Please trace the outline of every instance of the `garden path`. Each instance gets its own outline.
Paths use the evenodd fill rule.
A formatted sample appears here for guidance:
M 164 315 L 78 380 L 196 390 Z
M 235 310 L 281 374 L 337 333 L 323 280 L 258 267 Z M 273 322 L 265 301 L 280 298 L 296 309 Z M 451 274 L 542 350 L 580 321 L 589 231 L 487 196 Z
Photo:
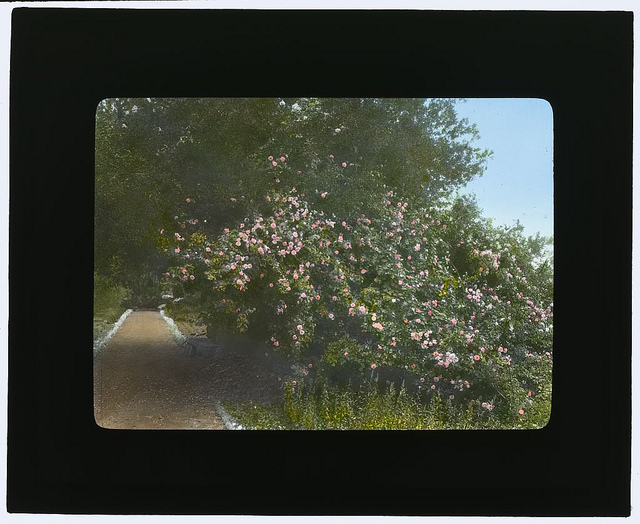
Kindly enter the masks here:
M 115 429 L 226 429 L 215 409 L 215 381 L 201 372 L 211 367 L 211 361 L 203 356 L 189 355 L 174 339 L 166 323 L 157 311 L 137 311 L 130 314 L 115 335 L 100 351 L 94 359 L 94 410 L 96 421 L 101 427 Z

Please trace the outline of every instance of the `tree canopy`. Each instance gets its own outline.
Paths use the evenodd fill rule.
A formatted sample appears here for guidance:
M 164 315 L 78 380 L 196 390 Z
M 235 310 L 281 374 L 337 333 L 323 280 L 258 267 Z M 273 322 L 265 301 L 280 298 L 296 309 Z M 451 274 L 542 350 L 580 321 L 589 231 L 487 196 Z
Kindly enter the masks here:
M 300 190 L 321 187 L 332 193 L 331 210 L 374 212 L 378 200 L 374 188 L 398 191 L 413 201 L 432 198 L 454 190 L 482 173 L 489 153 L 473 146 L 478 129 L 455 113 L 455 99 L 270 98 L 115 98 L 102 101 L 96 110 L 96 174 L 95 258 L 97 271 L 125 280 L 146 264 L 158 268 L 162 265 L 154 246 L 158 231 L 173 222 L 178 205 L 191 196 L 199 213 L 208 216 L 207 229 L 213 233 L 231 219 L 240 219 L 262 203 L 263 194 L 279 179 L 282 184 L 296 184 Z M 331 157 L 338 169 L 328 169 L 323 161 Z M 281 158 L 292 159 L 284 171 Z M 279 163 L 274 170 L 270 155 Z M 349 170 L 340 170 L 345 163 Z

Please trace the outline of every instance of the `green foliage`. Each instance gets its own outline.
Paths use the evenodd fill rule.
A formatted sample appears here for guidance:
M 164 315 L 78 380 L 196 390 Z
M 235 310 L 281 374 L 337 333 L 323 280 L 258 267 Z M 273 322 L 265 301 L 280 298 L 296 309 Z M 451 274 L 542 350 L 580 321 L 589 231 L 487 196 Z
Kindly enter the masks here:
M 347 338 L 340 338 L 326 346 L 321 362 L 324 366 L 319 367 L 317 371 L 322 379 L 328 380 L 331 383 L 345 385 L 353 382 L 357 382 L 362 376 L 366 376 L 370 366 L 366 363 L 370 360 L 370 355 L 365 346 L 353 339 Z
M 379 388 L 375 381 L 368 381 L 355 390 L 303 382 L 288 383 L 284 387 L 282 404 L 262 406 L 253 404 L 228 407 L 233 416 L 245 427 L 256 429 L 349 430 L 433 430 L 456 429 L 476 430 L 487 429 L 539 429 L 548 423 L 548 398 L 528 398 L 527 410 L 521 415 L 517 412 L 500 415 L 496 412 L 489 411 L 472 401 L 465 405 L 456 405 L 437 396 L 426 402 L 416 395 L 408 392 L 404 387 L 397 388 L 392 384 L 385 389 Z
M 139 267 L 137 271 L 129 276 L 128 280 L 131 292 L 130 296 L 126 302 L 127 307 L 142 308 L 157 308 L 162 302 L 162 284 L 159 272 L 148 269 L 146 271 Z
M 259 206 L 275 175 L 266 159 L 269 155 L 295 157 L 298 169 L 311 176 L 308 181 L 310 188 L 322 179 L 333 196 L 330 206 L 338 212 L 356 208 L 366 212 L 375 205 L 377 196 L 370 191 L 374 187 L 406 187 L 417 197 L 457 187 L 480 174 L 484 168 L 487 153 L 470 146 L 478 132 L 473 125 L 456 117 L 454 100 L 402 99 L 335 99 L 313 98 L 287 99 L 245 98 L 179 99 L 112 98 L 100 102 L 96 111 L 95 263 L 98 271 L 130 286 L 139 278 L 138 269 L 143 261 L 159 270 L 165 263 L 155 250 L 158 232 L 172 223 L 178 204 L 192 196 L 195 211 L 208 217 L 205 229 L 210 234 L 217 232 L 224 224 L 240 220 Z M 328 152 L 350 165 L 348 178 L 336 160 L 331 168 L 320 171 L 312 169 L 328 157 Z M 118 269 L 113 268 L 114 257 L 121 261 Z M 429 172 L 428 183 L 422 179 Z
M 94 273 L 94 327 L 93 336 L 94 340 L 105 334 L 118 319 L 126 309 L 124 305 L 125 301 L 130 297 L 130 291 L 106 277 Z
M 289 383 L 285 388 L 284 412 L 291 427 L 311 430 L 324 429 L 336 430 L 391 429 L 426 429 L 425 422 L 427 417 L 425 408 L 414 398 L 408 395 L 403 388 L 398 394 L 393 386 L 380 392 L 375 383 L 368 382 L 356 391 L 340 388 L 330 388 L 325 385 L 318 387 L 308 387 L 304 385 L 293 386 Z
M 203 323 L 202 315 L 197 300 L 193 297 L 188 297 L 178 302 L 169 301 L 165 303 L 164 310 L 167 315 L 176 321 L 180 321 L 190 324 L 199 325 Z

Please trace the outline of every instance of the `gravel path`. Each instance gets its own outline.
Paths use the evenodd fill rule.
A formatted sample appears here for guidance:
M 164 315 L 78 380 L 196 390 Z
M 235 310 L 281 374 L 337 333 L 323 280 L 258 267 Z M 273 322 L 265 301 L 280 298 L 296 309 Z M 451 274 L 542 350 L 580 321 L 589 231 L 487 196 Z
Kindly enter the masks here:
M 259 403 L 267 406 L 281 398 L 281 382 L 290 370 L 288 361 L 264 354 L 264 346 L 240 335 L 228 336 L 217 334 L 215 343 L 206 338 L 201 328 L 178 322 L 178 326 L 191 343 L 184 347 L 178 344 L 158 311 L 135 311 L 130 314 L 116 333 L 94 356 L 94 412 L 97 423 L 102 427 L 113 429 L 225 429 L 224 423 L 216 412 L 216 400 L 225 405 L 252 404 Z
M 96 421 L 101 427 L 113 429 L 226 429 L 215 409 L 215 387 L 201 371 L 211 365 L 211 360 L 203 356 L 190 355 L 176 342 L 159 313 L 155 311 L 138 311 L 130 314 L 116 334 L 100 351 L 94 360 L 94 410 Z

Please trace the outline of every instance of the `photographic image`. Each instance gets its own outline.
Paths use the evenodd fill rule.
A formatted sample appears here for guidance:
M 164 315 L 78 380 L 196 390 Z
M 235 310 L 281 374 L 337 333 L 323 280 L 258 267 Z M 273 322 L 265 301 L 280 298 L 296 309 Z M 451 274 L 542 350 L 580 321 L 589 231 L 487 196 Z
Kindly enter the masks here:
M 103 100 L 96 109 L 94 285 L 94 412 L 97 425 L 111 429 L 353 430 L 540 429 L 548 423 L 551 413 L 553 348 L 553 116 L 550 104 L 543 99 L 300 98 L 112 98 Z

